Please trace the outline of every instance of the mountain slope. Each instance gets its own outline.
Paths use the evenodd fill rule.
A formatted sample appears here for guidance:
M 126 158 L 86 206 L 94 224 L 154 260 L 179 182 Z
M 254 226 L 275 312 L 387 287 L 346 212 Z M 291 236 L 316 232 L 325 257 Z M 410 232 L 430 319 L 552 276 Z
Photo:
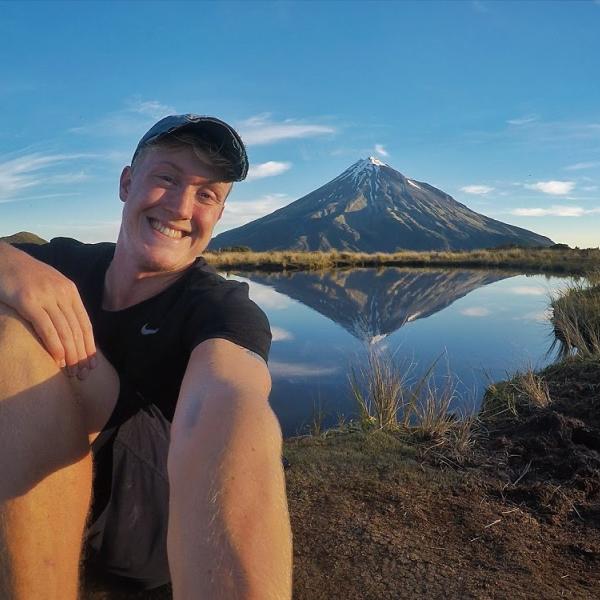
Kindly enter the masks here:
M 343 250 L 373 252 L 391 252 L 401 249 L 426 250 L 465 250 L 511 244 L 530 246 L 547 246 L 553 244 L 550 239 L 527 230 L 506 224 L 474 212 L 442 191 L 426 183 L 409 179 L 384 163 L 372 157 L 357 162 L 332 181 L 285 207 L 245 225 L 218 235 L 210 244 L 210 250 L 239 244 L 260 251 L 280 249 L 311 250 Z
M 0 241 L 8 243 L 26 243 L 43 244 L 48 243 L 44 239 L 40 237 L 33 233 L 27 232 L 20 232 L 4 237 L 0 237 Z

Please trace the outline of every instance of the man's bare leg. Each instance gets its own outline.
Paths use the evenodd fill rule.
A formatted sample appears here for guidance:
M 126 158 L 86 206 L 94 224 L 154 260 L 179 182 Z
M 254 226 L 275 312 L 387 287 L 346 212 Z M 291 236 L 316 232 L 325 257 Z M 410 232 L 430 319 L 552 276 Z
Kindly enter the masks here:
M 75 599 L 78 593 L 78 577 L 82 538 L 90 500 L 92 476 L 88 437 L 82 405 L 77 401 L 67 378 L 63 375 L 27 325 L 10 309 L 0 303 L 0 599 L 28 600 Z

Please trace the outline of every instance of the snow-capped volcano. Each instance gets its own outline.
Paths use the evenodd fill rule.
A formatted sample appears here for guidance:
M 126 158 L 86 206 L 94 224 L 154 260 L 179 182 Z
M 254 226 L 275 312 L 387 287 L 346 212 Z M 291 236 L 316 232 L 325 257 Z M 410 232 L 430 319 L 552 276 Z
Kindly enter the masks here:
M 210 243 L 210 250 L 231 246 L 247 246 L 255 250 L 293 249 L 300 250 L 343 250 L 373 252 L 392 252 L 400 249 L 433 250 L 484 248 L 513 243 L 524 245 L 545 246 L 552 244 L 550 239 L 524 229 L 509 225 L 474 212 L 442 191 L 426 183 L 409 179 L 377 158 L 371 157 L 358 161 L 328 183 L 285 207 L 245 225 L 221 234 Z

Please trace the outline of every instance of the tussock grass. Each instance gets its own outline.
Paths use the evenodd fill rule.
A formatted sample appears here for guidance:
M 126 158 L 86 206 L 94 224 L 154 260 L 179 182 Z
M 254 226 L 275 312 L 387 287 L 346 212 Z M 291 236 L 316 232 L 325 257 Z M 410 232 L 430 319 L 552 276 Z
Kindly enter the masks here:
M 298 270 L 317 270 L 350 267 L 375 267 L 394 266 L 417 267 L 446 267 L 495 268 L 516 269 L 536 273 L 544 272 L 582 275 L 600 269 L 600 249 L 538 248 L 505 248 L 497 249 L 462 251 L 400 251 L 393 253 L 371 253 L 338 251 L 320 252 L 282 251 L 260 252 L 245 251 L 239 252 L 208 252 L 204 254 L 207 261 L 217 268 L 225 270 L 252 270 L 275 271 Z
M 529 369 L 516 377 L 514 384 L 518 392 L 524 395 L 530 404 L 542 408 L 547 407 L 551 402 L 549 388 L 547 382 L 539 375 L 535 373 L 532 369 Z
M 387 349 L 373 345 L 366 348 L 366 360 L 359 365 L 351 368 L 349 375 L 350 387 L 360 415 L 359 424 L 362 432 L 375 431 L 397 432 L 408 441 L 433 443 L 432 448 L 443 446 L 450 449 L 455 458 L 460 459 L 473 445 L 477 420 L 475 416 L 463 417 L 457 416 L 451 409 L 452 402 L 456 397 L 456 385 L 449 375 L 439 387 L 434 376 L 434 370 L 441 356 L 432 363 L 425 374 L 411 383 L 411 374 L 415 364 L 401 365 Z
M 398 425 L 398 412 L 404 406 L 405 384 L 404 377 L 389 354 L 374 346 L 367 349 L 366 364 L 351 368 L 349 378 L 352 394 L 359 410 L 360 422 L 364 429 L 373 427 L 385 430 L 396 429 Z
M 521 411 L 526 407 L 546 408 L 551 404 L 552 400 L 547 382 L 542 374 L 535 372 L 531 367 L 522 372 L 517 372 L 511 377 L 504 381 L 490 384 L 485 392 L 480 413 L 481 419 L 488 423 L 509 420 L 518 420 Z
M 600 283 L 598 273 L 594 273 L 587 280 L 573 283 L 556 297 L 551 300 L 552 314 L 551 320 L 554 328 L 555 340 L 553 346 L 558 348 L 559 357 L 563 359 L 575 354 L 581 357 L 592 357 L 600 354 Z

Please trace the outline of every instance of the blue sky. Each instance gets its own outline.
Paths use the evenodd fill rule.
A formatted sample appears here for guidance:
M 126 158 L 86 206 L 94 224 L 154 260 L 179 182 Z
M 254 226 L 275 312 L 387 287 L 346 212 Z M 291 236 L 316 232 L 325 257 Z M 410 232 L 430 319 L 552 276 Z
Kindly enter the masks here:
M 218 231 L 243 224 L 291 202 L 332 179 L 356 160 L 373 155 L 411 178 L 437 186 L 477 212 L 544 234 L 559 242 L 591 248 L 600 243 L 600 1 L 534 2 L 441 1 L 403 2 L 138 2 L 2 2 L 0 7 L 0 236 L 27 229 L 47 238 L 65 234 L 86 241 L 116 240 L 121 208 L 117 193 L 118 177 L 142 134 L 159 118 L 174 111 L 218 115 L 238 128 L 247 144 L 252 167 L 250 179 L 235 186 Z

